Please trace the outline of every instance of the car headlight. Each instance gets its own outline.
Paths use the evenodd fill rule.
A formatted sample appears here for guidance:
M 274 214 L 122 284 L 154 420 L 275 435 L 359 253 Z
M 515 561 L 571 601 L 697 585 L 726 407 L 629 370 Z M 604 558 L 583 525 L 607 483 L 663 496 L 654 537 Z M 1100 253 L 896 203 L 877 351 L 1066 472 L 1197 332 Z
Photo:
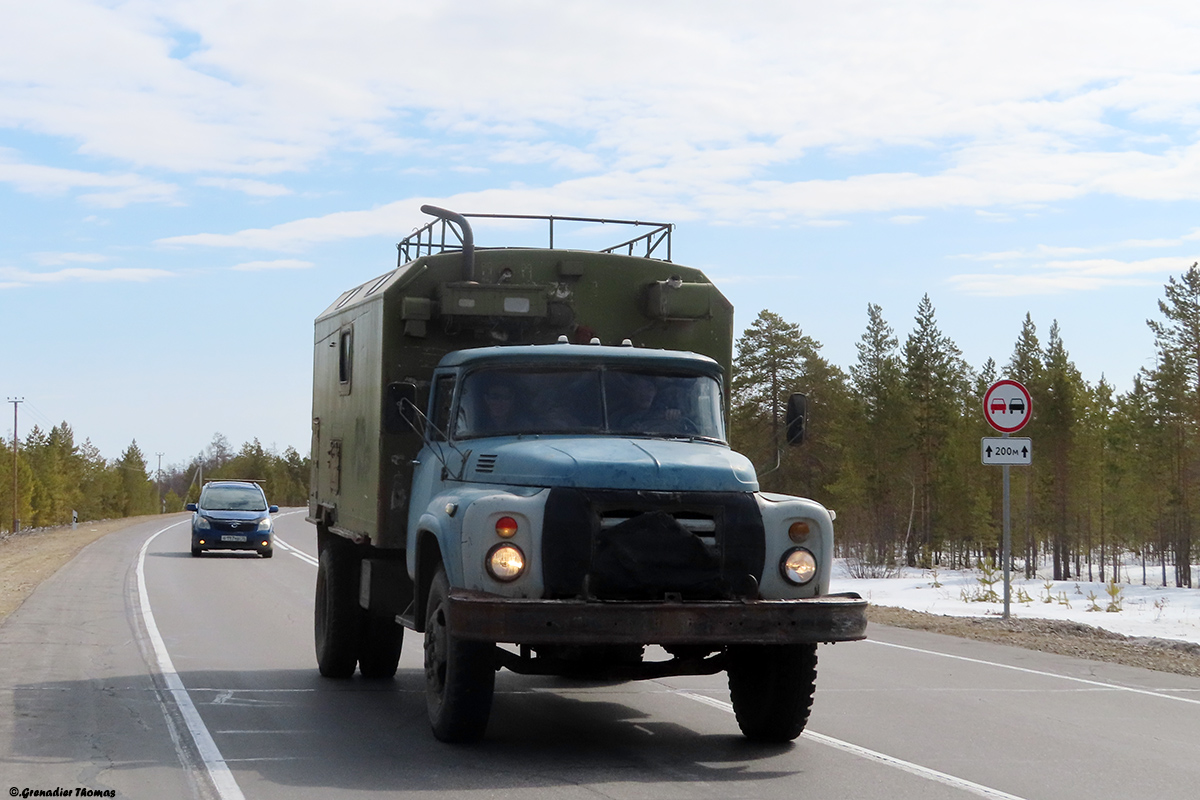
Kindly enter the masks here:
M 812 580 L 817 571 L 817 564 L 815 556 L 808 550 L 804 548 L 795 548 L 785 553 L 780 563 L 780 570 L 785 580 L 793 584 L 802 585 Z
M 257 530 L 260 531 L 270 531 L 272 526 L 272 520 L 268 517 L 264 517 L 258 521 Z
M 200 530 L 207 530 L 211 528 L 211 524 L 207 518 L 202 516 L 198 516 L 193 529 Z
M 525 559 L 521 550 L 513 544 L 503 543 L 491 548 L 486 558 L 486 567 L 489 574 L 498 581 L 507 582 L 513 581 L 521 575 L 525 567 Z

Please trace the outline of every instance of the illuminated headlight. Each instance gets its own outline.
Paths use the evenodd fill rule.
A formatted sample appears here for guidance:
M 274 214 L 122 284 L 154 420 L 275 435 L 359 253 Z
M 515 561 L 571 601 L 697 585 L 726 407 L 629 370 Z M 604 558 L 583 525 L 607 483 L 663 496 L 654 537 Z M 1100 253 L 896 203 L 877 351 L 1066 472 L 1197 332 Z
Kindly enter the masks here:
M 507 582 L 514 580 L 521 575 L 525 567 L 524 555 L 519 548 L 511 544 L 504 543 L 493 547 L 487 555 L 486 566 L 489 574 L 498 581 Z
M 258 521 L 257 530 L 262 531 L 267 531 L 271 530 L 272 525 L 272 521 L 269 517 L 265 517 Z
M 780 563 L 781 572 L 784 578 L 791 583 L 798 585 L 802 585 L 810 581 L 815 575 L 817 571 L 816 557 L 809 551 L 803 548 L 795 548 L 785 554 Z
M 211 525 L 208 519 L 202 516 L 198 516 L 195 525 L 195 530 L 207 530 L 211 528 Z

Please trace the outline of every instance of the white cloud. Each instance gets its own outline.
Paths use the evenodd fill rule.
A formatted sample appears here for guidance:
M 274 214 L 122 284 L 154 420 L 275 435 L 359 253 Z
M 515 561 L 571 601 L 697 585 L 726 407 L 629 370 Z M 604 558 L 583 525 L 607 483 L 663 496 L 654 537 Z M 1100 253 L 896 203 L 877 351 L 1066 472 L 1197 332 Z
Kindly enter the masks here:
M 730 15 L 726 3 L 563 2 L 538 7 L 475 2 L 393 6 L 362 0 L 302 9 L 279 2 L 132 2 L 116 5 L 71 0 L 47 0 L 15 9 L 0 35 L 0 125 L 77 143 L 80 156 L 181 173 L 204 172 L 199 182 L 263 197 L 280 197 L 289 190 L 261 176 L 315 168 L 334 155 L 367 154 L 433 163 L 464 176 L 502 165 L 565 169 L 598 181 L 625 175 L 639 177 L 624 189 L 609 185 L 596 203 L 634 201 L 647 183 L 656 196 L 713 221 L 798 219 L 859 212 L 1050 203 L 1096 193 L 1151 199 L 1200 199 L 1200 153 L 1189 132 L 1200 126 L 1200 51 L 1193 47 L 1200 14 L 1192 5 L 1145 8 L 1119 3 L 906 4 L 902 9 L 850 2 L 828 5 L 764 2 L 753 15 Z M 778 180 L 779 170 L 802 174 L 812 154 L 888 154 L 895 148 L 921 148 L 946 157 L 919 171 L 889 169 L 832 180 Z M 154 186 L 94 192 L 85 201 L 110 206 L 154 198 Z M 568 183 L 551 188 L 560 199 L 577 187 Z M 1180 133 L 1146 135 L 1149 124 Z M 175 192 L 165 184 L 157 188 L 160 202 Z
M 40 266 L 56 266 L 69 263 L 97 263 L 109 260 L 107 256 L 94 253 L 50 252 L 39 252 L 31 255 L 32 260 Z
M 16 159 L 16 152 L 8 148 L 0 148 L 0 183 L 10 183 L 19 191 L 40 195 L 59 195 L 74 191 L 84 190 L 78 199 L 87 204 L 108 208 L 119 208 L 136 202 L 173 202 L 178 188 L 172 184 L 151 180 L 135 174 L 105 174 L 65 168 L 24 163 Z
M 1060 260 L 1034 265 L 1028 270 L 954 275 L 948 281 L 957 291 L 970 295 L 1004 297 L 1053 294 L 1096 290 L 1117 286 L 1161 285 L 1165 276 L 1183 271 L 1199 258 L 1190 257 L 1167 257 L 1130 261 L 1111 259 Z
M 420 202 L 408 201 L 388 204 L 371 210 L 342 212 L 319 217 L 296 220 L 264 229 L 248 229 L 232 234 L 202 233 L 163 238 L 155 243 L 168 246 L 187 245 L 199 245 L 215 247 L 239 247 L 268 250 L 296 251 L 317 243 L 377 235 L 393 234 L 398 239 L 414 227 L 425 223 L 429 218 L 422 219 L 418 209 Z
M 142 283 L 163 278 L 173 277 L 174 273 L 165 270 L 141 268 L 120 268 L 105 270 L 86 268 L 68 268 L 51 272 L 36 272 L 14 268 L 0 267 L 0 286 L 5 286 L 9 288 L 39 284 L 54 284 L 74 281 L 87 283 L 132 282 Z
M 923 216 L 917 215 L 898 215 L 890 218 L 889 222 L 896 224 L 906 225 L 918 223 L 927 219 Z
M 229 269 L 239 271 L 257 271 L 280 270 L 308 269 L 314 266 L 313 262 L 291 259 L 278 259 L 280 260 L 246 262 L 238 264 Z
M 258 197 L 279 197 L 293 194 L 292 190 L 282 185 L 258 180 L 234 178 L 200 178 L 195 182 L 199 185 L 241 192 L 248 195 Z
M 1200 229 L 1194 229 L 1188 233 L 1172 238 L 1140 239 L 1129 239 L 1116 242 L 1103 243 L 1086 247 L 1078 246 L 1057 246 L 1040 244 L 1029 249 L 956 255 L 952 258 L 980 261 L 1004 261 L 1041 259 L 1135 249 L 1159 249 L 1180 246 L 1200 238 Z

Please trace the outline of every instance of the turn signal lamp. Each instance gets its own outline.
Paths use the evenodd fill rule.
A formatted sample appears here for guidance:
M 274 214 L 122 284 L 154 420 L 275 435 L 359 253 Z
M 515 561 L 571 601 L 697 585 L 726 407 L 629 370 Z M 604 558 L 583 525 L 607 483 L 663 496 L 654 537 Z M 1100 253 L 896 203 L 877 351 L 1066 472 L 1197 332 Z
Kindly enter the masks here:
M 497 534 L 500 538 L 509 539 L 516 535 L 518 531 L 518 525 L 515 519 L 509 516 L 504 516 L 497 520 L 495 528 Z
M 796 543 L 801 543 L 810 535 L 810 526 L 808 522 L 804 521 L 796 521 L 789 526 L 788 533 L 790 539 Z
M 507 582 L 514 580 L 521 575 L 525 567 L 525 562 L 523 554 L 520 549 L 513 545 L 505 543 L 496 546 L 488 554 L 486 564 L 489 574 L 498 581 Z
M 786 553 L 780 563 L 781 573 L 786 580 L 793 584 L 802 585 L 810 581 L 815 575 L 817 571 L 817 564 L 814 555 L 805 548 L 794 548 Z

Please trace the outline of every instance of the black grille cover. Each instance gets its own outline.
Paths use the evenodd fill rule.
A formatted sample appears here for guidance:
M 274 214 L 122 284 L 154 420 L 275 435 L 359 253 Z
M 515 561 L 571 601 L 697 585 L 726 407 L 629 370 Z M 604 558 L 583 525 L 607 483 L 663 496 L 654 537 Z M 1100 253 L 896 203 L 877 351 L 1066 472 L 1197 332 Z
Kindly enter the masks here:
M 554 488 L 550 492 L 545 511 L 542 550 L 547 597 L 556 598 L 585 596 L 618 600 L 662 599 L 668 593 L 691 599 L 755 597 L 762 572 L 765 549 L 762 519 L 752 493 L 656 492 Z M 714 520 L 715 549 L 677 523 L 675 517 L 697 517 Z M 607 530 L 600 529 L 603 516 L 624 516 L 628 520 Z

